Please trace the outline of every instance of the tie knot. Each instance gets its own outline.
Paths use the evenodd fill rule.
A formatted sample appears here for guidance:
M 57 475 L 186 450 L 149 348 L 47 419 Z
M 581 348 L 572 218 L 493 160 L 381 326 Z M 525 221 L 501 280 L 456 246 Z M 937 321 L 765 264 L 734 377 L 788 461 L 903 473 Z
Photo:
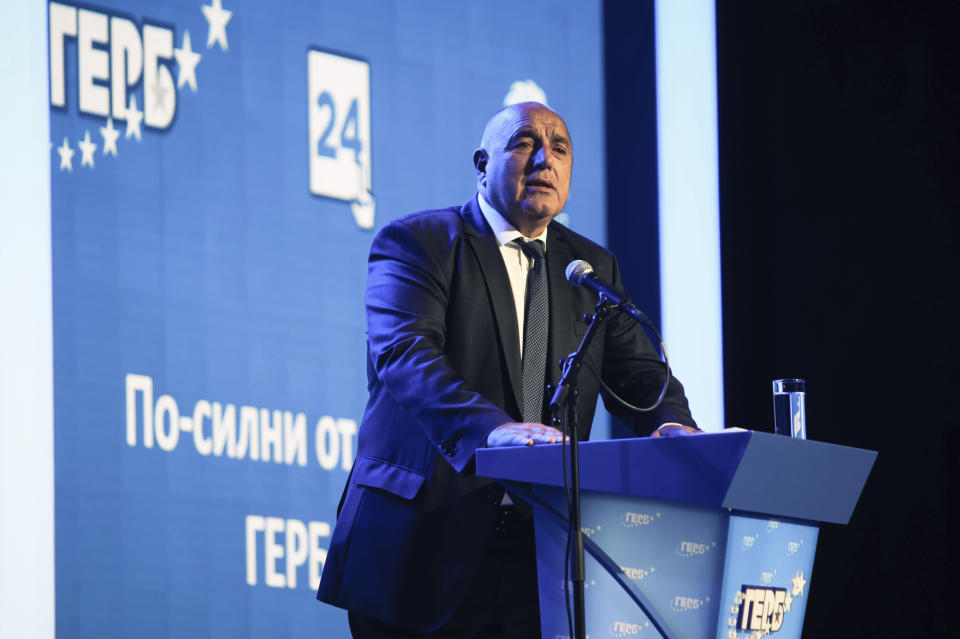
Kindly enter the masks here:
M 518 243 L 522 251 L 529 257 L 533 259 L 543 259 L 545 256 L 545 246 L 543 241 L 538 239 L 529 241 L 519 238 L 514 241 Z

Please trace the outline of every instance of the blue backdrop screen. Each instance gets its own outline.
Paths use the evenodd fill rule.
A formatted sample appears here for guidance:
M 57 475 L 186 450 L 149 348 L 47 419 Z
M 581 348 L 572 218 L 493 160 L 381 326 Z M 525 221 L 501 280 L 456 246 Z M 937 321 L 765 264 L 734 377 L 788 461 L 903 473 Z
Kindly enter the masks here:
M 471 157 L 487 118 L 507 100 L 544 99 L 565 117 L 574 140 L 575 170 L 566 223 L 601 243 L 605 238 L 601 9 L 599 2 L 531 3 L 519 10 L 512 2 L 287 2 L 200 0 L 168 2 L 49 3 L 54 345 L 57 633 L 73 637 L 346 637 L 344 613 L 312 601 L 342 488 L 353 461 L 356 433 L 366 399 L 363 292 L 369 243 L 381 225 L 407 212 L 464 203 L 475 192 Z

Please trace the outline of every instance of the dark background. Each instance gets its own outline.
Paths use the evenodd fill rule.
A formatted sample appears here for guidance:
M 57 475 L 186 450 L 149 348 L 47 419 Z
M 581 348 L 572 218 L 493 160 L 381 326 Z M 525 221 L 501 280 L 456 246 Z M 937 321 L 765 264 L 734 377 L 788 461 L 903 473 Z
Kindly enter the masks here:
M 716 5 L 724 361 L 726 425 L 768 430 L 772 419 L 770 381 L 781 376 L 807 379 L 807 428 L 811 439 L 880 451 L 878 460 L 849 526 L 824 525 L 812 577 L 804 637 L 945 637 L 957 632 L 954 608 L 960 539 L 956 533 L 958 445 L 958 347 L 956 320 L 960 194 L 958 179 L 960 135 L 960 2 L 848 2 L 719 0 Z M 610 82 L 620 74 L 635 75 L 637 56 L 650 55 L 651 4 L 608 0 L 605 7 L 607 71 L 608 101 L 608 158 L 611 247 L 624 255 L 623 234 L 645 228 L 625 223 L 616 206 L 628 197 L 622 177 L 648 163 L 648 153 L 629 160 L 629 143 L 622 140 L 624 118 L 650 95 L 652 79 L 641 69 L 636 87 L 624 93 L 625 82 Z M 643 267 L 640 260 L 624 267 L 625 279 Z M 649 124 L 636 134 L 643 140 L 651 135 Z

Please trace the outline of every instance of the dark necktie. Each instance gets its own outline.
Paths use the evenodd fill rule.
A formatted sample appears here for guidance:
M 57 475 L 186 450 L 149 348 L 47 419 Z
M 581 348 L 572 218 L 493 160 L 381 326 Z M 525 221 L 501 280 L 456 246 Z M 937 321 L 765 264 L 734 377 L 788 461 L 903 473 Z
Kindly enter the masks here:
M 522 419 L 526 422 L 542 423 L 545 387 L 549 329 L 549 298 L 544 243 L 540 240 L 525 241 L 519 238 L 517 241 L 525 255 L 535 261 L 528 274 L 527 281 L 522 363 Z

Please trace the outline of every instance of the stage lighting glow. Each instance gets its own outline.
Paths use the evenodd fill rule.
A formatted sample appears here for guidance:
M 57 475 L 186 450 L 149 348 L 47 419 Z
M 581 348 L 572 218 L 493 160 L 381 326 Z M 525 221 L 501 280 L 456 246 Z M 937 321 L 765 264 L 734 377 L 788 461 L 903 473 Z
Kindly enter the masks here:
M 672 0 L 655 2 L 657 96 L 661 297 L 663 337 L 668 345 L 671 365 L 682 377 L 693 414 L 703 429 L 716 430 L 723 428 L 722 335 L 718 176 L 715 10 L 713 0 Z

